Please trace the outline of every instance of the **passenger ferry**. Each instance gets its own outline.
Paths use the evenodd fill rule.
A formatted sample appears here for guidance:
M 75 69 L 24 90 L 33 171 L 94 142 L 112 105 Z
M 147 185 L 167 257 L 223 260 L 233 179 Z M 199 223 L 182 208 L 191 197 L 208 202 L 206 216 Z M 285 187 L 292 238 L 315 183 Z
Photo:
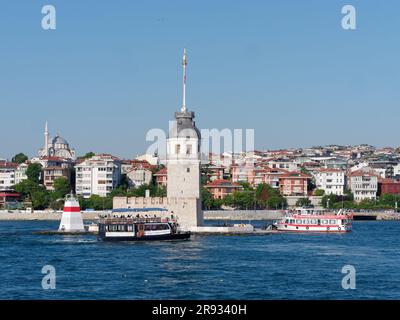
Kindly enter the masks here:
M 339 212 L 327 212 L 323 210 L 316 210 L 312 208 L 297 208 L 293 211 L 289 211 L 284 217 L 273 224 L 273 228 L 279 231 L 298 232 L 351 232 L 352 226 L 353 214 L 344 212 L 340 209 Z
M 104 217 L 100 217 L 99 222 L 99 238 L 104 241 L 137 241 L 160 240 L 182 240 L 190 238 L 190 232 L 184 232 L 180 230 L 179 225 L 175 219 L 171 218 L 172 219 L 167 218 L 163 219 L 159 217 L 144 217 L 138 214 L 135 217 L 122 215 L 122 216 L 110 215 Z

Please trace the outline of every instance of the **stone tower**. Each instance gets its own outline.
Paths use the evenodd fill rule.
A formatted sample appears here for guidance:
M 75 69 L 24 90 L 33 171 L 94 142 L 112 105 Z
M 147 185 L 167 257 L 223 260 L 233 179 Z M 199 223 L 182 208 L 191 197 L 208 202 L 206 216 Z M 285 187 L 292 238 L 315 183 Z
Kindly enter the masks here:
M 194 120 L 194 112 L 187 111 L 186 106 L 186 53 L 184 50 L 183 61 L 183 105 L 180 112 L 175 112 L 175 120 L 170 129 L 167 141 L 167 197 L 179 199 L 186 206 L 180 215 L 180 223 L 187 228 L 199 226 L 203 224 L 203 214 L 201 208 L 200 177 L 200 151 L 201 137 L 200 132 L 196 127 Z

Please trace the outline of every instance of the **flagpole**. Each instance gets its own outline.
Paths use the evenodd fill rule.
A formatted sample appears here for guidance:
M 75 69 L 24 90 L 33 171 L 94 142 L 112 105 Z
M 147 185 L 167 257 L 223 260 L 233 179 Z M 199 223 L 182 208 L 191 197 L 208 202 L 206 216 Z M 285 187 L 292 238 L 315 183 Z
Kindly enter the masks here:
M 184 47 L 182 63 L 183 69 L 183 102 L 181 111 L 184 112 L 186 112 L 186 67 L 187 63 L 186 58 L 186 50 Z

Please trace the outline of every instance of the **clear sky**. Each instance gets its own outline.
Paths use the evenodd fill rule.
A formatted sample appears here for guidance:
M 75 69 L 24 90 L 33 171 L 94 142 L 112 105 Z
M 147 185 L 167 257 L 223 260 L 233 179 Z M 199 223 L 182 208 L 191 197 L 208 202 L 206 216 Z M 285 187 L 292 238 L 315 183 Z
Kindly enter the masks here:
M 196 123 L 201 128 L 254 128 L 256 149 L 300 147 L 323 144 L 349 144 L 368 143 L 379 146 L 399 146 L 400 92 L 400 2 L 393 0 L 335 1 L 305 0 L 253 1 L 249 0 L 199 1 L 105 1 L 51 0 L 41 1 L 3 0 L 0 5 L 0 157 L 10 158 L 19 151 L 34 156 L 43 144 L 43 129 L 45 120 L 49 120 L 49 128 L 52 136 L 58 132 L 81 154 L 90 151 L 111 153 L 127 159 L 145 151 L 149 143 L 144 140 L 147 130 L 154 128 L 167 129 L 168 122 L 181 105 L 181 57 L 183 46 L 188 50 L 188 107 L 196 112 Z M 55 5 L 57 12 L 57 30 L 44 31 L 41 27 L 41 7 L 46 4 Z M 357 11 L 357 30 L 343 30 L 341 26 L 341 7 L 346 4 L 353 4 Z

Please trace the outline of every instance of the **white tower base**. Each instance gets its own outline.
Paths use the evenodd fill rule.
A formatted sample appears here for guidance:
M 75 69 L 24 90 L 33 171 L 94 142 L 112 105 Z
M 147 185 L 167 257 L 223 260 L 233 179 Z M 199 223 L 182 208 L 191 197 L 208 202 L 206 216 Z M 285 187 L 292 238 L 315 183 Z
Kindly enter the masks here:
M 76 198 L 75 199 L 72 194 L 66 196 L 63 214 L 60 222 L 59 231 L 64 232 L 81 232 L 85 231 L 81 214 L 80 209 L 79 203 Z
M 63 212 L 62 218 L 60 222 L 59 231 L 66 232 L 81 232 L 85 231 L 83 223 L 83 220 L 80 212 Z

